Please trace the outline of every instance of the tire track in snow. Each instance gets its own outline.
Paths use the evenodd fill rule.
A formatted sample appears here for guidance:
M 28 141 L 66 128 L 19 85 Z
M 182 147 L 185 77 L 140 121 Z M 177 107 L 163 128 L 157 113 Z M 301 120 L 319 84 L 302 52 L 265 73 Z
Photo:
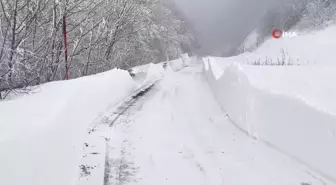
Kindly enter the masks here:
M 112 184 L 111 181 L 118 181 L 118 183 L 132 181 L 133 176 L 135 176 L 138 170 L 138 169 L 133 162 L 128 160 L 127 152 L 124 145 L 121 148 L 120 155 L 120 159 L 113 159 L 110 153 L 113 148 L 110 144 L 110 138 L 106 142 L 105 164 L 104 179 L 104 185 L 108 185 Z M 120 120 L 121 117 L 125 115 L 126 119 L 130 116 L 125 113 L 132 112 L 131 108 L 137 106 L 142 107 L 142 104 L 138 105 L 137 104 L 141 98 L 142 98 L 152 90 L 156 83 L 154 83 L 143 89 L 134 95 L 128 100 L 123 103 L 122 105 L 118 107 L 116 112 L 114 112 L 115 116 L 110 122 L 109 125 L 110 128 L 114 126 L 118 121 L 125 122 L 125 120 Z M 131 145 L 126 139 L 121 142 L 124 144 L 128 144 L 129 148 Z M 114 172 L 117 175 L 113 175 Z
M 107 179 L 105 174 L 110 172 L 112 170 L 107 170 L 106 165 L 111 165 L 105 162 L 108 161 L 110 155 L 108 149 L 111 148 L 109 145 L 111 138 L 113 138 L 113 134 L 111 134 L 114 123 L 123 122 L 127 122 L 127 118 L 130 111 L 134 107 L 138 107 L 137 103 L 141 97 L 145 96 L 155 85 L 160 79 L 159 79 L 151 83 L 140 87 L 132 93 L 119 100 L 112 106 L 110 106 L 109 111 L 106 112 L 94 121 L 94 123 L 89 129 L 88 127 L 87 135 L 83 144 L 83 152 L 79 167 L 80 169 L 79 185 L 103 184 Z M 139 110 L 143 104 L 140 103 Z M 119 162 L 115 160 L 114 163 Z
M 124 115 L 126 111 L 128 111 L 131 106 L 135 106 L 133 105 L 142 97 L 146 94 L 153 88 L 155 84 L 153 84 L 148 87 L 142 90 L 138 93 L 134 95 L 133 95 L 131 99 L 125 102 L 119 107 L 117 109 L 118 112 L 116 113 L 116 117 L 112 120 L 109 126 L 112 127 L 115 123 L 120 117 L 120 116 Z

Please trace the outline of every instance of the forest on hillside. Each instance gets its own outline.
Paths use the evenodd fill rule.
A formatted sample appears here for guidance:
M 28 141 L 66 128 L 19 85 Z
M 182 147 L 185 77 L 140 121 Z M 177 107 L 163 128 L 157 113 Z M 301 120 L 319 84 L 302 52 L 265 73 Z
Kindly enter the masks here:
M 155 63 L 176 58 L 182 53 L 189 52 L 195 43 L 195 38 L 192 32 L 188 27 L 188 23 L 173 2 L 168 0 L 47 0 L 0 0 L 0 99 L 9 92 L 18 88 L 22 88 L 47 82 L 66 79 L 67 75 L 71 78 L 94 74 L 115 68 L 128 69 L 134 66 L 150 63 Z M 66 32 L 67 45 L 65 43 L 65 36 Z

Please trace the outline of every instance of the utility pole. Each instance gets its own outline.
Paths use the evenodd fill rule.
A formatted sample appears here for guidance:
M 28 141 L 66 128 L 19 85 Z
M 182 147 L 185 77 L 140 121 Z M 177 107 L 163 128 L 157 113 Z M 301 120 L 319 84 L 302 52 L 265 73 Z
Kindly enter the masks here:
M 64 43 L 65 57 L 65 61 L 66 77 L 65 75 L 66 80 L 69 80 L 69 73 L 68 58 L 68 53 L 67 40 L 67 36 L 66 21 L 66 17 L 64 14 L 63 19 L 63 29 Z

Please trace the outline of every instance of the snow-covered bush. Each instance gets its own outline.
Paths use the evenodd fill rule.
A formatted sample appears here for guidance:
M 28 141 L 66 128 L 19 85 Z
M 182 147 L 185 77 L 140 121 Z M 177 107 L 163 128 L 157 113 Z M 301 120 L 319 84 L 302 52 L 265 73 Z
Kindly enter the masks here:
M 284 48 L 283 50 L 282 48 L 280 57 L 277 57 L 276 61 L 271 58 L 266 57 L 265 60 L 261 60 L 260 58 L 257 60 L 250 62 L 248 62 L 248 64 L 253 65 L 258 65 L 263 66 L 261 65 L 276 66 L 285 66 L 300 65 L 294 63 L 294 59 L 293 58 L 289 56 L 288 52 L 285 52 Z

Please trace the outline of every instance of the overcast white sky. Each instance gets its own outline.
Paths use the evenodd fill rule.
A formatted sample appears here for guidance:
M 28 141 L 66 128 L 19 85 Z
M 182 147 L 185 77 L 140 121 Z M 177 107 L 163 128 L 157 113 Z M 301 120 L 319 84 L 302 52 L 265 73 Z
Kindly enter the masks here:
M 219 51 L 227 45 L 231 45 L 235 46 L 243 40 L 247 33 L 254 29 L 259 18 L 274 0 L 175 0 L 176 4 L 181 8 L 194 24 L 197 30 L 202 35 L 201 40 L 203 47 L 206 47 L 210 51 Z

